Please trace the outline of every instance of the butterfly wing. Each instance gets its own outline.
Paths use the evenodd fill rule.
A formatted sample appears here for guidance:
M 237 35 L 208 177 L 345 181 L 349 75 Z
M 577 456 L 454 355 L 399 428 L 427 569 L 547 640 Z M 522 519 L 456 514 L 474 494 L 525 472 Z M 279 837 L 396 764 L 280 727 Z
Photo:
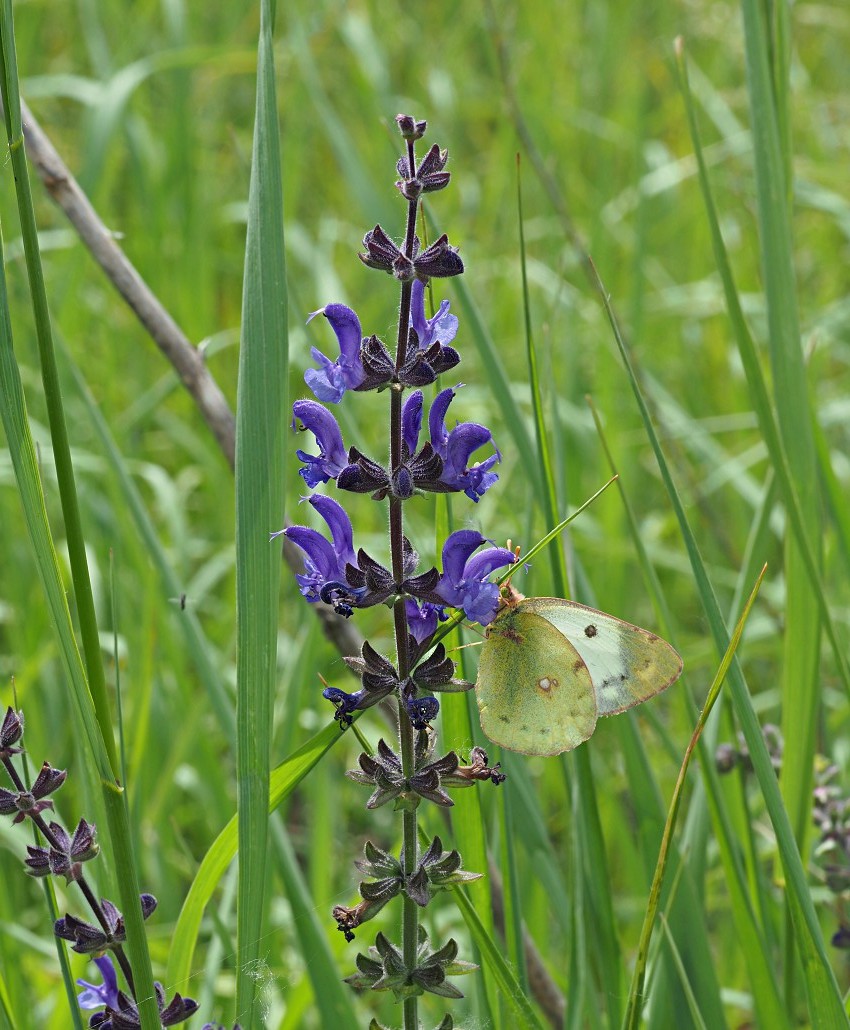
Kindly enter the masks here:
M 515 606 L 504 609 L 490 625 L 480 656 L 476 692 L 483 732 L 492 741 L 511 750 L 532 755 L 552 755 L 575 748 L 593 733 L 597 717 L 597 707 L 590 673 L 579 652 L 553 623 L 545 617 Z
M 610 615 L 567 600 L 556 598 L 527 598 L 520 603 L 521 610 L 534 613 L 548 621 L 568 639 L 582 658 L 592 679 L 599 715 L 616 714 L 642 702 L 667 688 L 678 678 L 682 670 L 682 658 L 666 641 L 654 634 Z

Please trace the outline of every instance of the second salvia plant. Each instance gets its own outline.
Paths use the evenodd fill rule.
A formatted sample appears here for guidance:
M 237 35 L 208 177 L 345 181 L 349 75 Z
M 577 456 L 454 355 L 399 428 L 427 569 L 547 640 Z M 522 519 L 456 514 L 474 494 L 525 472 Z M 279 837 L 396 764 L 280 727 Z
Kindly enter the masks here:
M 448 186 L 447 151 L 434 144 L 419 161 L 414 150 L 427 124 L 403 114 L 395 118 L 406 149 L 397 164 L 397 189 L 407 203 L 405 232 L 400 247 L 379 224 L 365 234 L 360 260 L 372 269 L 389 274 L 399 287 L 398 329 L 394 355 L 377 335 L 364 336 L 357 313 L 345 305 L 332 302 L 312 315 L 324 314 L 337 338 L 340 354 L 334 361 L 314 348 L 316 367 L 305 372 L 305 381 L 316 398 L 295 401 L 292 422 L 315 436 L 318 455 L 299 450 L 302 478 L 311 489 L 333 482 L 337 491 L 365 494 L 389 506 L 389 566 L 355 546 L 352 522 L 343 505 L 328 494 L 314 493 L 307 499 L 327 525 L 330 537 L 301 525 L 280 531 L 304 551 L 305 571 L 298 579 L 301 592 L 309 603 L 325 603 L 347 618 L 357 609 L 383 604 L 393 611 L 395 643 L 394 662 L 365 641 L 360 656 L 345 659 L 362 683 L 352 694 L 330 685 L 324 691 L 343 730 L 364 710 L 389 697 L 397 700 L 398 739 L 391 744 L 381 739 L 375 755 L 361 754 L 349 777 L 373 791 L 366 804 L 370 810 L 391 802 L 402 817 L 402 847 L 397 856 L 368 841 L 357 868 L 366 875 L 359 905 L 334 908 L 333 916 L 346 939 L 394 898 L 401 902 L 401 935 L 397 942 L 378 932 L 373 948 L 356 956 L 357 971 L 346 979 L 353 988 L 392 992 L 403 1005 L 403 1030 L 418 1029 L 417 1000 L 425 991 L 451 999 L 463 996 L 448 978 L 476 968 L 459 959 L 456 941 L 429 942 L 418 915 L 436 893 L 480 876 L 462 869 L 459 852 L 445 849 L 438 836 L 424 849 L 418 840 L 417 809 L 422 802 L 451 807 L 450 790 L 486 779 L 498 784 L 504 777 L 481 748 L 474 748 L 465 766 L 454 751 L 438 756 L 434 723 L 440 708 L 435 692 L 470 690 L 472 684 L 455 678 L 455 665 L 434 637 L 447 609 L 463 610 L 467 619 L 485 626 L 496 616 L 500 591 L 490 574 L 516 561 L 512 550 L 492 546 L 473 528 L 454 531 L 442 546 L 442 570 L 418 571 L 419 556 L 404 532 L 404 505 L 427 492 L 460 492 L 476 503 L 499 478 L 493 469 L 501 457 L 486 426 L 467 421 L 447 428 L 448 412 L 460 385 L 438 391 L 427 414 L 428 439 L 421 441 L 425 401 L 422 390 L 459 365 L 460 355 L 453 345 L 459 326 L 445 299 L 430 320 L 425 313 L 425 288 L 430 281 L 459 275 L 465 270 L 460 255 L 444 235 L 423 250 L 415 231 L 421 196 Z M 385 463 L 344 444 L 339 424 L 326 405 L 340 402 L 345 394 L 378 391 L 388 396 L 389 461 Z M 448 1014 L 439 1027 L 448 1030 L 454 1024 Z

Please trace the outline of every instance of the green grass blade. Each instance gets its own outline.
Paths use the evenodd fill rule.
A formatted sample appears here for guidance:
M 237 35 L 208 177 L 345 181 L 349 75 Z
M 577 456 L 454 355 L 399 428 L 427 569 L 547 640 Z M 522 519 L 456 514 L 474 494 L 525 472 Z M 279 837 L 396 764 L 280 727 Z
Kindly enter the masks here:
M 502 790 L 498 798 L 500 859 L 502 871 L 503 892 L 504 930 L 507 956 L 523 991 L 528 995 L 529 991 L 523 937 L 522 897 L 520 892 L 516 842 L 519 838 L 516 823 L 516 803 L 514 790 Z
M 681 42 L 678 43 L 677 52 L 680 77 L 699 174 L 699 178 L 711 233 L 715 261 L 722 281 L 727 308 L 744 369 L 753 405 L 795 536 L 814 594 L 814 599 L 830 643 L 834 659 L 846 692 L 850 697 L 850 675 L 844 647 L 839 638 L 828 606 L 817 559 L 816 537 L 811 533 L 790 466 L 783 439 L 776 422 L 753 339 L 746 322 L 726 251 L 713 198 L 689 87 Z
M 283 441 L 286 418 L 287 334 L 281 167 L 273 47 L 273 3 L 262 0 L 258 54 L 256 114 L 249 194 L 237 408 L 236 457 L 237 700 L 237 759 L 240 856 L 238 898 L 238 940 L 237 1009 L 248 1026 L 259 1020 L 252 969 L 259 955 L 266 891 L 267 823 L 273 692 L 276 684 L 277 621 L 280 569 L 278 550 L 269 545 L 269 533 L 280 527 L 283 517 Z
M 767 309 L 767 336 L 778 425 L 810 538 L 819 541 L 821 516 L 818 478 L 805 366 L 801 344 L 792 240 L 787 122 L 787 49 L 781 45 L 772 69 L 770 60 L 775 22 L 784 23 L 778 12 L 769 28 L 767 10 L 759 0 L 742 0 L 748 85 L 754 149 L 757 207 L 762 271 Z M 815 727 L 820 701 L 818 670 L 820 632 L 817 602 L 794 534 L 789 534 L 786 550 L 786 600 L 782 689 L 782 728 L 785 741 L 780 782 L 796 837 L 801 846 L 810 822 L 814 771 Z
M 818 464 L 824 487 L 824 495 L 830 516 L 837 533 L 837 548 L 845 565 L 845 576 L 850 576 L 850 512 L 846 503 L 845 491 L 833 468 L 827 439 L 816 417 L 813 424 L 816 445 L 818 453 Z
M 688 976 L 688 972 L 679 949 L 667 922 L 662 915 L 661 922 L 666 942 L 679 976 L 679 982 L 685 996 L 688 1007 L 688 1012 L 696 1030 L 709 1030 L 709 1024 L 706 1023 L 691 983 Z
M 622 962 L 615 926 L 606 851 L 599 814 L 599 808 L 588 748 L 581 748 L 571 756 L 560 759 L 576 777 L 578 790 L 571 794 L 578 804 L 574 829 L 579 842 L 586 883 L 577 887 L 585 896 L 586 933 L 593 933 L 595 941 L 592 958 L 600 993 L 605 1002 L 612 1026 L 619 1024 Z M 547 526 L 554 526 L 557 520 L 558 504 L 557 487 L 550 444 L 551 430 L 545 415 L 536 350 L 533 338 L 527 270 L 519 160 L 517 160 L 517 202 L 527 359 L 535 428 L 536 466 L 542 481 L 541 501 Z M 548 552 L 555 596 L 566 597 L 570 595 L 563 546 L 554 539 Z
M 647 962 L 653 926 L 658 912 L 666 869 L 671 850 L 674 831 L 690 762 L 710 713 L 718 697 L 730 665 L 738 647 L 748 617 L 757 595 L 766 570 L 764 566 L 749 597 L 710 687 L 696 726 L 684 756 L 671 800 L 642 929 L 623 1027 L 627 1030 L 637 1030 L 640 1022 Z M 775 1013 L 763 1013 L 774 1021 L 764 1025 L 780 1026 L 785 1024 L 784 1012 L 779 1007 Z
M 238 820 L 234 815 L 220 832 L 208 850 L 199 866 L 183 905 L 174 930 L 168 962 L 167 982 L 178 990 L 186 990 L 191 978 L 193 957 L 204 910 L 238 850 Z M 317 763 L 343 736 L 336 723 L 332 723 L 309 740 L 298 750 L 272 771 L 269 783 L 269 812 L 274 811 L 292 792 Z
M 612 475 L 615 479 L 622 503 L 630 536 L 656 615 L 660 630 L 665 637 L 675 644 L 673 620 L 657 574 L 651 562 L 639 528 L 637 518 L 614 458 L 598 412 L 592 398 L 587 395 L 586 400 L 590 409 L 596 430 Z
M 519 230 L 519 239 L 526 355 L 534 419 L 536 454 L 535 468 L 539 470 L 542 481 L 541 499 L 547 526 L 552 527 L 557 523 L 557 488 L 550 445 L 551 427 L 547 425 L 539 375 L 537 354 L 532 331 L 532 320 L 528 281 L 520 170 L 521 166 L 517 156 L 517 211 Z M 560 540 L 553 540 L 549 552 L 549 556 L 555 594 L 562 597 L 568 597 L 566 565 Z
M 75 598 L 88 681 L 98 721 L 112 767 L 117 774 L 119 767 L 99 641 L 98 630 L 63 402 L 54 348 L 26 155 L 24 150 L 11 3 L 4 1 L 1 57 L 3 108 L 14 176 L 19 217 L 41 366 L 42 378 L 67 541 Z
M 455 805 L 451 810 L 452 846 L 457 848 L 463 858 L 463 868 L 484 873 L 488 870 L 487 839 L 482 794 L 479 789 L 456 791 L 453 800 Z M 445 694 L 441 709 L 441 727 L 445 741 L 453 748 L 458 748 L 461 741 L 466 748 L 468 742 L 475 740 L 472 711 L 474 704 L 470 692 L 458 694 Z M 491 893 L 492 879 L 487 875 L 467 885 L 466 890 L 479 915 L 483 930 L 491 939 L 496 939 Z M 497 988 L 490 975 L 489 965 L 483 955 L 475 961 L 481 961 L 483 985 L 481 1004 L 487 1010 L 481 1014 L 496 1028 L 500 1026 Z M 461 675 L 465 678 L 466 674 L 461 664 Z
M 813 423 L 806 397 L 797 413 L 783 412 L 785 405 L 799 405 L 798 390 L 805 390 L 805 370 L 800 349 L 791 261 L 790 228 L 777 154 L 780 146 L 773 118 L 771 87 L 765 80 L 765 67 L 754 38 L 764 33 L 760 11 L 748 10 L 748 64 L 756 142 L 763 261 L 766 286 L 770 280 L 769 325 L 790 317 L 790 324 L 781 324 L 781 336 L 772 344 L 771 353 L 780 426 L 776 426 L 755 349 L 741 310 L 719 227 L 704 162 L 680 46 L 680 75 L 718 267 L 721 273 L 728 308 L 764 438 L 767 443 L 792 528 L 795 548 L 786 544 L 788 600 L 785 673 L 794 668 L 803 678 L 801 684 L 785 678 L 783 728 L 793 736 L 793 753 L 787 768 L 783 759 L 783 789 L 788 792 L 793 825 L 798 836 L 804 833 L 811 799 L 814 742 L 810 730 L 819 699 L 814 674 L 817 663 L 817 623 L 812 610 L 821 617 L 845 690 L 850 690 L 847 662 L 829 611 L 818 569 L 818 513 L 811 510 L 817 499 L 816 484 L 809 480 L 816 466 L 811 435 Z M 806 976 L 810 1005 L 828 1004 L 829 987 L 820 977 L 816 983 Z M 800 441 L 789 441 L 801 417 L 807 420 L 806 432 Z M 798 769 L 803 782 L 791 782 L 791 768 Z M 791 623 L 798 650 L 790 655 Z M 813 967 L 813 959 L 803 957 L 806 973 Z M 790 447 L 794 446 L 796 466 L 792 466 Z M 800 584 L 799 571 L 804 572 L 808 583 Z M 801 491 L 805 491 L 806 505 L 801 502 Z M 797 640 L 797 633 L 805 633 L 805 639 Z
M 70 371 L 93 428 L 100 442 L 147 553 L 158 572 L 162 585 L 162 597 L 179 597 L 182 585 L 175 572 L 125 460 L 81 372 L 63 347 L 63 359 Z M 195 613 L 188 607 L 181 611 L 179 622 L 193 667 L 206 690 L 223 735 L 235 747 L 235 721 L 231 696 L 225 685 L 219 669 L 219 663 Z
M 293 920 L 298 936 L 301 956 L 306 966 L 313 989 L 315 1007 L 320 1016 L 320 1025 L 324 1027 L 352 1027 L 357 1025 L 357 1016 L 351 1003 L 352 993 L 349 987 L 341 982 L 335 958 L 329 946 L 325 929 L 318 921 L 314 904 L 300 868 L 290 839 L 279 817 L 272 820 L 272 841 L 277 860 L 277 867 L 292 909 Z
M 12 1019 L 12 1009 L 11 1002 L 3 975 L 0 972 L 0 1027 L 3 1030 L 14 1030 L 15 1025 Z
M 543 1030 L 543 1026 L 528 998 L 524 993 L 495 941 L 486 931 L 474 906 L 463 889 L 459 889 L 453 892 L 453 896 L 464 918 L 475 943 L 488 965 L 501 993 L 503 1000 L 511 1012 L 514 1020 L 511 1024 L 521 1030 Z
M 699 798 L 689 811 L 689 837 L 681 851 L 686 855 L 685 868 L 678 867 L 683 858 L 673 844 L 678 889 L 670 898 L 666 927 L 678 942 L 674 958 L 675 970 L 662 969 L 655 978 L 653 988 L 653 1014 L 659 994 L 665 1018 L 673 1017 L 671 1009 L 679 1001 L 675 989 L 687 980 L 688 990 L 695 994 L 701 1011 L 714 1027 L 725 1026 L 722 1002 L 712 959 L 711 942 L 705 919 L 698 916 L 701 906 L 701 887 L 704 875 L 708 815 L 703 801 Z M 641 828 L 647 867 L 651 869 L 661 838 L 649 835 L 657 826 L 659 836 L 666 820 L 659 789 L 632 718 L 618 721 L 637 823 Z M 615 477 L 632 543 L 663 635 L 676 646 L 676 632 L 660 582 L 648 554 L 625 483 L 618 469 L 599 415 L 591 399 L 587 397 L 597 432 L 611 472 Z M 686 671 L 681 684 L 681 696 L 693 722 L 698 712 L 689 691 Z M 684 980 L 679 971 L 680 964 L 688 976 Z
M 139 996 L 144 1030 L 156 1027 L 157 1018 L 149 953 L 138 899 L 139 893 L 127 814 L 96 719 L 81 658 L 77 647 L 57 558 L 47 520 L 34 445 L 29 429 L 20 377 L 13 351 L 8 312 L 5 276 L 0 266 L 0 410 L 36 564 L 59 643 L 59 653 L 66 675 L 77 721 L 86 742 L 85 753 L 99 782 L 109 830 L 107 842 L 111 850 L 122 909 L 127 927 L 127 946 Z
M 534 488 L 535 494 L 541 501 L 544 495 L 542 479 L 536 464 L 536 453 L 520 409 L 513 395 L 510 382 L 500 355 L 463 280 L 459 277 L 453 283 L 464 312 L 464 332 L 469 333 L 479 354 L 481 365 L 493 395 L 494 404 L 501 410 L 504 423 L 509 429 L 521 460 Z
M 78 725 L 87 745 L 84 753 L 98 780 L 109 831 L 108 843 L 113 859 L 112 874 L 117 881 L 120 904 L 127 930 L 127 949 L 133 970 L 143 1030 L 153 1030 L 158 1023 L 149 953 L 139 902 L 140 890 L 136 873 L 127 813 L 92 702 L 87 679 L 75 638 L 63 582 L 47 518 L 35 449 L 29 427 L 19 369 L 14 355 L 2 246 L 0 246 L 0 411 L 34 557 L 59 643 L 59 653 L 64 667 Z M 6 32 L 9 22 L 4 20 L 3 47 L 8 47 L 9 38 Z M 2 18 L 9 19 L 12 12 L 4 5 Z M 14 145 L 19 148 L 24 144 L 20 135 Z M 8 68 L 7 50 L 3 59 Z
M 734 660 L 729 672 L 730 689 L 736 712 L 775 833 L 787 884 L 796 933 L 807 981 L 812 1018 L 827 1020 L 821 1025 L 831 1025 L 843 1010 L 806 880 L 805 872 L 758 720 L 752 706 L 740 665 Z M 635 398 L 684 539 L 700 599 L 717 651 L 723 654 L 730 639 L 719 606 L 653 424 L 646 401 L 604 286 L 598 278 L 598 289 L 620 354 L 629 376 Z

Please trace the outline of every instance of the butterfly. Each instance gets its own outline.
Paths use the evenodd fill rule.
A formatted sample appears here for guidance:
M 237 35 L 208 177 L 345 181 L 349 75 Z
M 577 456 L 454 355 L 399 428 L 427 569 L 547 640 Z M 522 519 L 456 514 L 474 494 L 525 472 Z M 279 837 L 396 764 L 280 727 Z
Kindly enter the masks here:
M 683 667 L 681 656 L 665 640 L 650 632 L 605 613 L 565 599 L 532 597 L 518 600 L 505 597 L 494 620 L 489 624 L 481 653 L 475 689 L 483 732 L 490 740 L 510 750 L 532 755 L 552 755 L 573 749 L 592 736 L 599 716 L 618 714 L 657 695 L 678 679 Z

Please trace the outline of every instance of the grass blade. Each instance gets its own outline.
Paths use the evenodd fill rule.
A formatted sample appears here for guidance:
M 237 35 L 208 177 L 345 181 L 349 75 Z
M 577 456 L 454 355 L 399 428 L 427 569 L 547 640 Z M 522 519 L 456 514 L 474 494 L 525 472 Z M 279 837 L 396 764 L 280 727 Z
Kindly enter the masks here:
M 252 969 L 259 955 L 265 896 L 272 697 L 276 681 L 277 623 L 280 565 L 277 549 L 269 546 L 269 533 L 279 527 L 283 518 L 283 443 L 286 405 L 287 337 L 281 165 L 272 34 L 274 17 L 272 0 L 262 0 L 258 54 L 256 114 L 249 194 L 237 408 L 236 459 L 237 698 L 237 760 L 240 857 L 238 895 L 238 942 L 237 1009 L 248 1026 L 259 1020 Z
M 79 729 L 87 741 L 87 775 L 97 779 L 108 826 L 112 868 L 105 878 L 116 884 L 127 933 L 127 949 L 133 973 L 135 994 L 143 1030 L 152 1030 L 158 1023 L 151 965 L 139 899 L 140 892 L 128 816 L 119 781 L 117 760 L 92 604 L 87 617 L 95 639 L 84 636 L 94 653 L 87 653 L 90 674 L 87 678 L 74 634 L 69 608 L 47 517 L 33 442 L 29 427 L 19 369 L 14 355 L 3 254 L 0 246 L 0 408 L 32 548 L 57 635 Z M 4 115 L 19 188 L 19 208 L 28 249 L 28 269 L 34 281 L 33 291 L 42 356 L 47 362 L 47 399 L 53 410 L 54 445 L 63 498 L 75 513 L 78 554 L 74 564 L 75 585 L 85 596 L 88 578 L 68 444 L 62 413 L 40 267 L 34 219 L 28 185 L 21 128 L 11 4 L 5 0 L 0 11 L 0 37 Z M 90 687 L 100 681 L 100 705 L 93 698 Z
M 672 839 L 691 758 L 716 700 L 740 641 L 746 622 L 759 590 L 766 570 L 764 565 L 753 588 L 708 692 L 704 706 L 684 756 L 672 797 L 649 897 L 630 989 L 627 1009 L 623 1024 L 625 1030 L 635 1030 L 639 1027 L 647 962 L 653 926 L 659 907 L 663 883 L 672 844 Z M 784 1022 L 784 1014 L 779 1010 L 780 1023 L 774 1022 L 770 1024 L 776 1026 Z
M 735 709 L 775 833 L 789 892 L 789 897 L 795 929 L 808 984 L 812 1017 L 815 1021 L 826 1020 L 822 1025 L 833 1025 L 832 1020 L 844 1018 L 837 986 L 828 958 L 798 849 L 758 720 L 752 706 L 740 665 L 734 660 L 729 671 L 730 688 Z M 654 427 L 646 401 L 608 296 L 597 272 L 598 290 L 621 357 L 626 368 L 637 404 L 683 536 L 702 605 L 718 652 L 723 654 L 730 641 L 720 609 Z
M 524 1030 L 543 1030 L 543 1026 L 529 1000 L 524 993 L 493 938 L 487 933 L 474 906 L 463 889 L 459 889 L 453 892 L 453 896 L 466 922 L 475 943 L 487 964 L 498 986 L 504 1001 L 512 1013 L 515 1020 L 511 1025 Z
M 781 11 L 770 13 L 758 0 L 742 0 L 748 87 L 753 138 L 760 251 L 767 312 L 767 334 L 777 419 L 793 482 L 801 502 L 804 523 L 815 540 L 819 540 L 821 516 L 816 460 L 805 366 L 801 343 L 792 243 L 790 163 L 787 126 L 787 37 L 775 31 L 785 25 Z M 786 604 L 782 684 L 783 688 L 782 727 L 785 743 L 780 781 L 797 841 L 801 844 L 809 827 L 814 773 L 815 727 L 820 701 L 818 670 L 820 631 L 817 604 L 800 549 L 793 534 L 788 535 L 785 560 Z M 789 964 L 786 974 L 791 977 L 794 964 Z M 779 52 L 772 51 L 773 42 L 779 43 Z
M 357 1026 L 357 1016 L 351 1003 L 352 993 L 341 981 L 335 958 L 330 949 L 325 929 L 318 921 L 314 904 L 300 868 L 289 836 L 279 817 L 272 820 L 272 840 L 278 863 L 278 869 L 292 908 L 293 920 L 298 936 L 300 951 L 313 987 L 314 1005 L 320 1016 L 321 1026 Z
M 220 832 L 208 850 L 199 866 L 183 905 L 172 936 L 172 944 L 169 954 L 167 976 L 168 983 L 179 990 L 184 990 L 190 981 L 194 951 L 205 908 L 238 850 L 238 816 L 233 816 Z M 268 788 L 268 811 L 272 812 L 286 799 L 329 749 L 342 738 L 338 725 L 332 722 L 272 771 Z

